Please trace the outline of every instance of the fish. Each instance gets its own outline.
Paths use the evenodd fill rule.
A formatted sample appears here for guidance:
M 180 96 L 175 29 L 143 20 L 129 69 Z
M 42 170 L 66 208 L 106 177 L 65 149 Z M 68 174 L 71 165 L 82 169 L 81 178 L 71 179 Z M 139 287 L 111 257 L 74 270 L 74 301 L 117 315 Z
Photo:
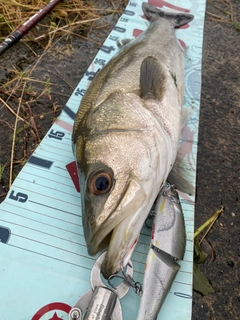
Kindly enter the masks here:
M 186 243 L 186 235 L 183 215 L 178 193 L 174 186 L 166 183 L 161 190 L 156 201 L 155 210 L 155 216 L 153 220 L 151 240 L 146 262 L 143 283 L 143 293 L 140 301 L 140 305 L 138 313 L 137 320 L 153 320 L 157 319 L 158 314 L 177 274 L 180 268 L 178 261 L 183 260 Z
M 190 113 L 183 108 L 184 76 L 184 58 L 185 50 L 176 38 L 174 28 L 184 25 L 193 19 L 192 15 L 184 13 L 166 13 L 151 5 L 144 2 L 142 8 L 145 15 L 150 21 L 149 27 L 135 39 L 125 41 L 119 51 L 95 76 L 85 93 L 82 99 L 74 121 L 72 137 L 72 144 L 77 166 L 81 192 L 82 222 L 88 254 L 93 256 L 102 250 L 106 248 L 106 255 L 101 267 L 102 274 L 107 278 L 122 269 L 129 261 L 138 240 L 141 229 L 148 214 L 163 184 L 177 165 L 177 154 L 181 130 L 185 125 Z M 188 177 L 182 174 L 175 176 L 173 183 L 183 192 L 191 192 L 188 181 Z

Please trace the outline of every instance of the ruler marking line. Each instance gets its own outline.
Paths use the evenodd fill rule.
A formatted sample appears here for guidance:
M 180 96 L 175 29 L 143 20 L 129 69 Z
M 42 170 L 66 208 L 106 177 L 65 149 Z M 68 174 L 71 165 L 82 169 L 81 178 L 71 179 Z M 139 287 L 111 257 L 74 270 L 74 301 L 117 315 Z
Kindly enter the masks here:
M 91 271 L 92 270 L 88 268 L 88 267 L 74 263 L 64 260 L 57 258 L 44 254 L 28 249 L 24 248 L 11 244 L 8 243 L 7 245 L 15 248 L 29 252 L 42 256 L 55 260 L 59 261 L 72 265 L 76 266 L 80 268 L 84 268 Z M 90 257 L 89 259 L 91 259 Z
M 57 191 L 57 192 L 66 194 L 72 196 L 76 198 L 80 198 L 78 196 L 68 192 L 56 189 L 55 187 L 50 187 L 43 184 L 37 183 L 38 182 L 33 182 L 32 181 L 33 185 L 42 187 L 49 190 Z M 75 190 L 75 188 L 73 184 L 71 185 L 73 186 L 67 185 L 66 186 L 68 187 L 74 190 Z M 19 180 L 26 182 L 30 183 L 29 182 L 29 181 L 20 177 Z M 53 181 L 56 182 L 58 181 Z
M 68 224 L 73 224 L 71 225 L 77 226 L 81 228 L 82 226 L 82 225 L 77 223 L 71 222 L 67 220 L 61 219 L 54 216 L 52 216 L 35 211 L 32 211 L 32 213 L 42 216 L 43 216 L 54 219 L 55 220 L 61 221 Z M 45 224 L 51 226 L 52 226 L 52 225 L 42 222 L 38 220 L 33 219 L 28 217 L 23 216 L 25 215 L 20 215 L 14 212 L 5 210 L 3 209 L 4 212 L 15 215 L 23 217 L 27 219 L 32 220 L 39 223 Z M 15 207 L 23 209 L 22 208 L 22 207 L 16 205 L 12 205 Z M 66 229 L 59 228 L 59 229 L 65 230 Z M 57 228 L 58 230 L 58 227 L 54 226 L 53 227 Z
M 89 258 L 82 254 L 79 254 L 79 253 L 68 250 L 52 245 L 45 243 L 41 241 L 32 239 L 18 234 L 13 234 L 17 237 L 28 240 L 28 241 L 41 244 L 41 245 L 49 247 L 62 251 L 66 252 L 70 254 L 76 255 L 76 256 L 80 257 Z M 94 260 L 93 258 L 92 260 Z
M 71 215 L 81 218 L 81 215 L 70 212 L 65 210 L 59 209 L 58 208 L 47 205 L 37 202 L 36 202 L 32 200 L 28 200 L 28 201 L 39 205 L 45 207 L 59 211 L 66 213 L 70 215 Z M 64 200 L 63 202 L 65 203 Z
M 71 241 L 67 240 L 64 238 L 57 236 L 53 234 L 41 231 L 40 230 L 25 226 L 14 222 L 10 222 L 6 220 L 0 219 L 0 221 L 2 221 L 6 223 L 12 223 L 10 224 L 14 225 L 30 230 L 35 231 L 39 233 L 51 236 L 55 238 L 57 238 L 68 242 L 73 243 L 84 246 L 80 243 L 74 242 L 76 241 Z M 44 224 L 46 225 L 54 228 L 59 229 L 65 232 L 69 232 L 70 234 L 74 234 L 79 236 L 82 237 L 84 236 L 79 233 L 77 233 L 60 228 L 58 228 L 54 226 L 48 224 Z M 15 233 L 11 233 L 12 235 Z M 34 219 L 33 221 L 35 221 Z M 41 223 L 40 221 L 39 223 Z M 16 233 L 15 235 L 17 235 Z

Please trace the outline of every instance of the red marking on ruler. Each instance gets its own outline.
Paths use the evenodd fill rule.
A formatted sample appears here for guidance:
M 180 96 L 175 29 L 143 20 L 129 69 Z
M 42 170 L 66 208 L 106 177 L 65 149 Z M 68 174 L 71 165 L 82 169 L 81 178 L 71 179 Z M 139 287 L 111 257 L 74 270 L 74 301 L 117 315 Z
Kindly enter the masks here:
M 72 180 L 77 191 L 78 192 L 80 192 L 80 187 L 78 173 L 76 163 L 75 161 L 72 162 L 66 165 L 66 168 Z
M 133 29 L 133 36 L 136 37 L 140 35 L 143 31 L 144 30 L 137 29 Z
M 40 318 L 50 311 L 59 310 L 64 312 L 68 314 L 70 313 L 71 308 L 72 307 L 67 304 L 59 302 L 55 302 L 46 305 L 36 312 L 34 316 L 33 315 L 32 320 L 40 320 Z M 56 312 L 54 315 L 56 320 L 57 319 L 58 319 Z M 56 317 L 55 315 L 56 313 Z M 54 319 L 53 317 L 52 319 Z M 62 319 L 61 317 L 60 319 Z
M 168 7 L 168 8 L 183 12 L 191 12 L 189 11 L 191 10 L 180 7 L 174 5 L 167 2 L 163 0 L 148 0 L 148 3 L 152 5 L 160 8 L 164 7 Z
M 55 312 L 52 318 L 48 319 L 51 320 L 62 320 L 62 318 L 58 317 L 57 313 Z
M 178 39 L 179 42 L 184 49 L 186 46 L 185 42 L 180 39 Z
M 55 122 L 55 123 L 61 127 L 69 132 L 72 132 L 73 126 L 70 124 L 66 122 L 59 119 Z

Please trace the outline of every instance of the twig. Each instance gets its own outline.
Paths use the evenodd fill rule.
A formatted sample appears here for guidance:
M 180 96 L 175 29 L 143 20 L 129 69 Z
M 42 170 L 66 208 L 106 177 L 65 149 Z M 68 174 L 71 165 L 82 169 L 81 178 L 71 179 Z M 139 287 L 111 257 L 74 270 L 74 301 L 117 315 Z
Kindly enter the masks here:
M 63 74 L 56 68 L 55 69 L 56 71 L 59 75 L 62 80 L 69 85 L 70 88 L 75 89 L 76 85 L 75 85 Z
M 211 229 L 218 217 L 220 213 L 224 212 L 223 211 L 223 207 L 218 211 L 217 212 L 218 214 L 217 214 L 209 226 L 207 230 L 199 242 L 200 245 L 202 242 L 206 237 L 208 233 Z
M 0 119 L 0 122 L 5 123 L 10 129 L 15 130 L 13 128 L 7 121 L 3 120 Z
M 217 9 L 227 15 L 231 17 L 231 13 L 220 8 L 209 1 L 207 2 L 213 7 Z
M 0 98 L 0 102 L 3 103 L 4 107 L 5 105 L 9 111 L 16 117 L 30 126 L 31 125 L 17 114 L 15 112 L 2 98 Z
M 2 193 L 1 195 L 0 193 L 0 198 L 4 197 L 8 194 L 6 193 Z
M 206 11 L 207 14 L 216 18 L 221 19 L 223 18 L 219 16 L 210 12 Z
M 37 143 L 39 143 L 41 141 L 37 127 L 36 122 L 35 122 L 31 107 L 30 106 L 28 102 L 25 102 L 28 108 L 29 112 L 29 117 L 31 125 L 31 126 L 35 132 L 37 139 Z M 22 98 L 21 96 L 20 100 Z
M 101 17 L 87 20 L 80 21 L 73 23 L 71 23 L 62 27 L 61 27 L 56 30 L 51 31 L 45 34 L 35 38 L 32 40 L 36 41 L 50 35 L 50 34 L 55 33 L 57 32 L 65 29 L 68 28 L 79 25 L 81 24 L 90 22 L 95 21 L 101 19 L 99 18 Z
M 195 238 L 206 228 L 210 225 L 211 225 L 211 228 L 213 224 L 221 213 L 223 212 L 224 208 L 223 206 L 221 209 L 216 211 L 205 223 L 196 230 L 194 234 L 194 238 Z M 208 229 L 207 233 L 209 231 Z
M 24 129 L 23 134 L 23 154 L 24 158 L 26 158 L 27 152 L 27 134 L 26 129 L 24 123 L 23 124 L 23 131 Z
M 234 21 L 233 10 L 232 4 L 230 0 L 229 3 L 231 11 L 231 21 L 233 22 Z
M 234 24 L 229 21 L 227 20 L 222 20 L 211 18 L 207 19 L 209 18 L 205 19 L 208 21 L 214 21 L 222 23 L 226 23 L 231 25 Z
M 94 40 L 79 34 L 75 33 L 71 31 L 71 35 L 74 36 L 78 37 L 79 38 L 84 39 L 88 41 L 101 46 L 102 44 L 100 42 L 94 41 Z
M 18 115 L 20 110 L 22 99 L 24 92 L 26 84 L 26 82 L 24 82 L 23 88 L 22 90 L 21 97 L 20 97 L 17 111 L 17 115 L 15 121 L 14 131 L 12 145 L 11 156 L 10 167 L 9 184 L 9 189 L 11 188 L 12 182 L 12 175 L 13 165 L 14 151 L 16 135 L 18 119 L 19 119 L 19 115 Z M 23 121 L 25 122 L 24 119 Z

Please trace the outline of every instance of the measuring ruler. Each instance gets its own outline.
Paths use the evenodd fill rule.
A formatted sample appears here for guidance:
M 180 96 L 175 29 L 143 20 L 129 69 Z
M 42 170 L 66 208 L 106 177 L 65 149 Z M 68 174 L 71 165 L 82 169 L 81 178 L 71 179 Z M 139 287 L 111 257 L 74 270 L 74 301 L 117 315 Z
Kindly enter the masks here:
M 68 313 L 78 297 L 90 289 L 90 271 L 96 259 L 88 255 L 85 244 L 81 222 L 81 214 L 80 193 L 75 162 L 72 152 L 71 137 L 73 122 L 82 97 L 95 74 L 118 50 L 116 41 L 137 36 L 150 25 L 143 17 L 141 6 L 143 1 L 131 0 L 119 20 L 68 101 L 57 121 L 55 122 L 16 179 L 5 200 L 0 206 L 1 295 L 1 304 L 0 308 L 1 320 L 8 320 L 10 312 L 18 320 L 46 320 L 68 319 Z M 193 107 L 193 115 L 182 132 L 180 149 L 184 160 L 188 163 L 192 176 L 192 182 L 195 186 L 196 172 L 196 163 L 201 84 L 201 66 L 205 0 L 177 1 L 149 0 L 148 2 L 165 10 L 169 9 L 192 13 L 195 17 L 191 24 L 176 30 L 177 37 L 182 44 L 188 47 L 185 60 L 185 82 L 184 107 Z M 181 193 L 181 201 L 186 226 L 187 242 L 185 255 L 181 267 L 159 314 L 158 319 L 191 319 L 192 290 L 193 248 L 194 218 L 194 198 Z M 135 281 L 143 281 L 144 268 L 150 240 L 150 230 L 143 226 L 140 238 L 132 257 Z M 124 320 L 133 320 L 137 315 L 140 299 L 131 289 L 128 294 L 121 300 Z

